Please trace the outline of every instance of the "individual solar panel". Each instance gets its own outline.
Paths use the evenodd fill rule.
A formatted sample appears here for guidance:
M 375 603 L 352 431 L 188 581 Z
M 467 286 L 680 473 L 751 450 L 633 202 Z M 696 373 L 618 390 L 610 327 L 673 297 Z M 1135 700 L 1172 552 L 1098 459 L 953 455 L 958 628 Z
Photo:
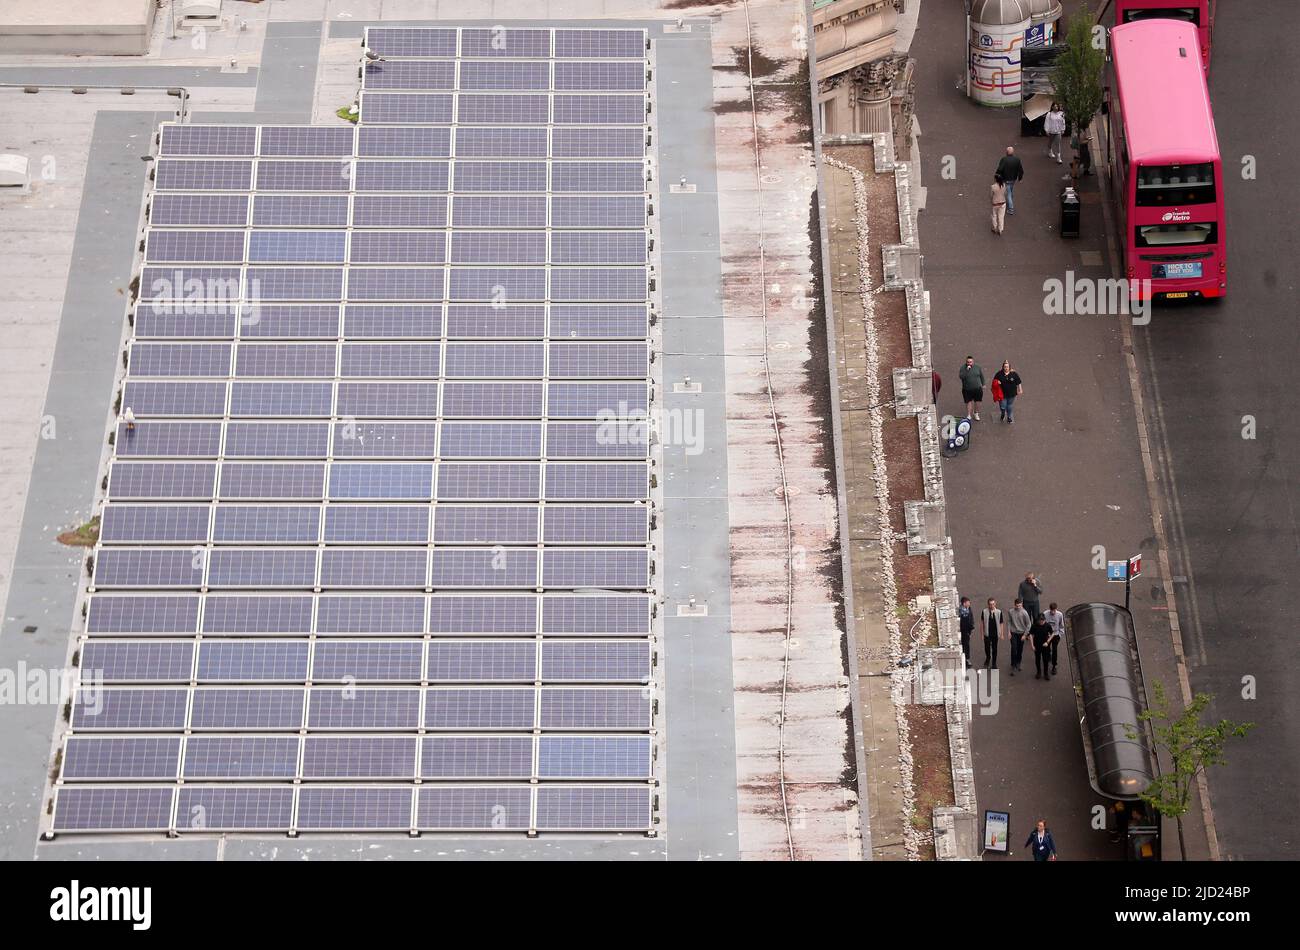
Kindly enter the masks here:
M 314 683 L 347 682 L 420 682 L 423 660 L 423 644 L 418 641 L 351 641 L 319 640 L 316 645 L 313 658 L 312 679 Z
M 450 269 L 448 299 L 470 301 L 482 300 L 531 301 L 546 299 L 547 272 L 540 268 L 479 267 L 475 268 L 455 267 Z
M 181 741 L 180 737 L 137 737 L 71 736 L 65 744 L 60 778 L 65 781 L 85 780 L 106 781 L 138 781 L 175 779 L 178 773 Z
M 198 681 L 216 683 L 303 682 L 307 677 L 309 642 L 300 640 L 250 641 L 205 639 L 201 644 L 197 674 Z
M 556 62 L 554 69 L 554 88 L 558 90 L 642 92 L 646 87 L 646 68 L 644 62 Z
M 390 550 L 325 548 L 321 554 L 321 585 L 332 588 L 424 588 L 427 582 L 428 549 L 394 549 Z
M 102 543 L 107 544 L 128 542 L 189 544 L 205 542 L 208 536 L 209 508 L 205 505 L 131 505 L 113 503 L 102 508 L 99 538 Z
M 546 128 L 474 127 L 465 127 L 456 129 L 455 144 L 455 153 L 458 158 L 546 158 L 548 154 L 548 134 Z M 489 64 L 495 68 L 506 64 Z M 538 64 L 519 64 L 532 67 Z
M 439 505 L 436 509 L 434 528 L 434 542 L 440 544 L 486 544 L 497 545 L 537 543 L 538 527 L 538 509 L 534 506 L 479 506 Z
M 203 559 L 187 549 L 101 548 L 94 562 L 94 585 L 100 587 L 199 587 L 203 578 Z
M 335 543 L 359 543 L 426 544 L 429 539 L 429 508 L 425 506 L 405 505 L 330 505 L 326 512 L 324 541 Z
M 508 588 L 537 586 L 537 551 L 525 549 L 493 550 L 469 549 L 436 549 L 432 552 L 430 585 L 437 588 Z
M 311 301 L 318 300 L 339 300 L 342 296 L 343 270 L 339 268 L 277 267 L 248 267 L 246 271 L 247 294 L 250 299 Z
M 650 561 L 648 552 L 643 549 L 547 549 L 543 556 L 542 586 L 549 588 L 578 588 L 631 589 L 648 587 L 650 583 Z
M 432 634 L 532 634 L 537 633 L 537 598 L 533 596 L 492 595 L 435 594 L 430 600 L 429 629 Z
M 536 94 L 463 93 L 457 97 L 457 121 L 463 125 L 546 125 L 550 120 L 550 101 L 548 95 Z
M 551 31 L 547 29 L 497 26 L 488 29 L 472 28 L 462 29 L 459 55 L 462 59 L 479 58 L 547 58 L 551 51 Z
M 317 687 L 310 691 L 308 726 L 314 729 L 338 729 L 404 730 L 419 728 L 420 690 L 415 688 L 348 687 L 343 689 Z
M 422 739 L 421 777 L 427 779 L 528 779 L 533 773 L 533 739 L 522 736 L 433 736 Z
M 649 453 L 650 423 L 644 417 L 630 413 L 626 415 L 612 415 L 596 423 L 551 423 L 546 426 L 546 457 L 555 460 L 579 459 L 608 460 L 645 458 Z
M 643 159 L 646 151 L 646 134 L 644 128 L 602 127 L 559 127 L 551 131 L 551 155 L 557 159 L 604 159 L 627 158 Z M 557 63 L 557 68 L 566 65 Z
M 299 793 L 297 824 L 300 829 L 307 831 L 384 831 L 397 831 L 410 829 L 413 787 L 322 787 L 304 786 Z
M 644 199 L 638 196 L 566 196 L 554 196 L 551 200 L 551 224 L 554 229 L 575 228 L 644 228 L 646 223 L 646 205 Z
M 154 227 L 169 226 L 192 226 L 215 227 L 244 226 L 248 220 L 249 196 L 234 194 L 191 194 L 163 192 L 155 195 L 150 205 L 148 223 Z
M 194 689 L 190 722 L 191 728 L 214 730 L 248 729 L 267 730 L 286 729 L 299 730 L 303 724 L 303 705 L 305 689 L 297 688 L 265 687 L 252 688 L 207 687 Z
M 447 128 L 429 127 L 372 127 L 362 126 L 358 128 L 357 155 L 365 157 L 390 157 L 434 158 L 450 156 L 451 130 Z
M 377 343 L 343 343 L 339 375 L 347 377 L 382 377 L 389 378 L 412 377 L 418 378 L 437 377 L 439 372 L 441 345 L 436 343 L 411 343 L 399 344 Z
M 337 305 L 287 305 L 266 304 L 251 306 L 240 323 L 241 338 L 325 338 L 336 339 L 339 334 L 339 309 Z
M 353 162 L 350 157 L 331 160 L 262 160 L 257 164 L 256 188 L 261 191 L 283 191 L 304 192 L 327 191 L 349 191 L 353 178 Z
M 410 779 L 415 777 L 417 739 L 413 737 L 307 737 L 304 745 L 303 778 L 332 779 Z
M 417 824 L 420 829 L 434 831 L 488 831 L 497 832 L 527 830 L 531 824 L 530 819 L 532 792 L 528 786 L 464 786 L 424 785 L 418 790 L 417 809 Z
M 235 375 L 242 377 L 331 377 L 335 375 L 336 355 L 337 348 L 334 344 L 314 343 L 303 344 L 291 343 L 241 343 L 236 351 Z
M 230 415 L 236 416 L 330 416 L 333 402 L 333 384 L 328 382 L 259 382 L 238 381 L 231 383 L 231 396 Z
M 453 304 L 448 307 L 446 334 L 449 338 L 540 338 L 544 336 L 546 325 L 546 311 L 542 305 L 511 305 Z M 457 241 L 466 235 L 457 234 Z
M 443 263 L 446 259 L 446 235 L 442 233 L 418 231 L 360 231 L 352 236 L 349 252 L 349 261 L 356 263 Z
M 466 423 L 446 422 L 442 424 L 438 455 L 445 459 L 536 459 L 542 456 L 542 428 L 534 423 L 488 423 L 480 422 Z
M 534 500 L 540 497 L 540 474 L 538 465 L 517 463 L 441 463 L 438 470 L 438 500 Z
M 191 338 L 211 337 L 216 338 L 229 338 L 235 335 L 238 317 L 235 304 L 220 304 L 211 307 L 193 306 L 171 306 L 170 302 L 157 306 L 144 302 L 135 310 L 134 327 L 136 339 L 176 337 Z M 239 290 L 237 277 L 234 290 L 237 297 Z
M 462 417 L 485 418 L 537 417 L 542 414 L 542 386 L 537 383 L 490 383 L 450 382 L 443 385 L 442 414 L 450 418 Z
M 637 301 L 647 299 L 647 270 L 643 267 L 608 267 L 600 268 L 568 267 L 555 270 L 551 275 L 550 298 L 556 301 Z
M 124 387 L 122 405 L 124 409 L 131 409 L 136 418 L 144 418 L 152 415 L 165 416 L 222 416 L 225 410 L 227 386 L 225 382 L 186 382 L 129 380 Z
M 335 425 L 334 456 L 338 458 L 433 458 L 437 456 L 438 427 L 436 423 L 357 422 L 349 421 Z
M 400 227 L 411 228 L 441 228 L 446 226 L 447 208 L 447 197 L 440 195 L 357 195 L 353 200 L 353 226 L 357 228 L 381 227 L 386 228 Z
M 247 126 L 201 125 L 166 123 L 161 126 L 161 133 L 159 154 L 166 156 L 252 156 L 255 152 L 257 128 Z
M 259 154 L 263 156 L 288 157 L 330 156 L 335 157 L 345 157 L 353 155 L 354 141 L 354 129 L 340 127 L 281 126 L 262 126 L 259 140 Z
M 338 415 L 342 417 L 411 417 L 438 416 L 439 387 L 438 383 L 420 382 L 339 382 L 338 387 Z
M 643 305 L 553 305 L 550 314 L 551 335 L 553 339 L 577 338 L 645 338 L 648 334 L 648 309 Z
M 644 636 L 650 634 L 650 602 L 647 595 L 563 595 L 542 598 L 542 632 L 549 634 L 582 635 L 625 635 Z
M 252 223 L 254 227 L 346 227 L 348 223 L 348 198 L 344 195 L 297 195 L 259 194 L 254 197 Z
M 115 461 L 110 469 L 108 495 L 112 500 L 137 499 L 191 499 L 212 498 L 217 466 L 211 463 L 184 463 L 180 462 L 136 463 Z
M 273 634 L 293 635 L 311 632 L 313 601 L 309 595 L 295 595 L 210 594 L 205 598 L 201 632 L 208 634 L 246 634 L 250 635 Z
M 378 338 L 417 338 L 438 337 L 442 335 L 442 309 L 440 305 L 393 305 L 389 306 L 353 304 L 345 307 L 344 335 L 351 339 Z
M 541 689 L 540 724 L 542 728 L 563 729 L 595 729 L 599 730 L 620 729 L 649 729 L 651 716 L 651 696 L 649 691 L 641 688 L 619 687 L 586 688 L 580 687 L 545 687 Z
M 180 833 L 191 832 L 239 831 L 262 832 L 287 830 L 291 821 L 293 794 L 292 788 L 237 788 L 186 786 L 178 790 L 177 819 L 176 831 Z
M 424 630 L 425 598 L 420 596 L 390 594 L 386 595 L 342 595 L 322 596 L 319 600 L 317 616 L 317 632 L 321 634 L 421 634 Z
M 651 648 L 648 640 L 601 641 L 553 639 L 543 640 L 541 678 L 548 682 L 613 682 L 648 683 L 651 675 Z
M 644 58 L 646 51 L 646 38 L 644 30 L 624 29 L 556 29 L 554 40 L 554 54 L 555 58 L 584 58 L 593 59 L 616 58 Z
M 546 506 L 544 521 L 544 541 L 548 544 L 645 544 L 648 540 L 648 510 L 646 506 L 630 505 L 586 505 L 570 506 Z
M 137 341 L 131 345 L 128 362 L 129 370 L 132 376 L 147 376 L 224 377 L 229 375 L 231 345 L 219 343 L 158 343 Z
M 227 503 L 216 506 L 213 513 L 213 541 L 220 543 L 314 543 L 320 534 L 320 509 L 315 506 L 240 505 Z
M 369 267 L 350 269 L 348 280 L 348 299 L 358 301 L 420 301 L 439 300 L 443 299 L 444 273 L 442 268 L 398 268 Z
M 198 315 L 233 310 L 242 293 L 241 272 L 238 267 L 213 267 L 193 265 L 148 266 L 143 269 L 140 279 L 140 304 L 136 311 L 147 309 L 163 315 Z
M 452 238 L 451 257 L 452 263 L 477 263 L 512 264 L 545 263 L 547 255 L 547 236 L 544 232 L 476 231 L 454 232 Z
M 316 551 L 312 549 L 241 549 L 217 548 L 211 552 L 207 582 L 210 587 L 311 587 L 316 586 Z
M 356 162 L 355 179 L 355 190 L 359 192 L 419 192 L 444 191 L 448 189 L 449 171 L 448 163 L 433 161 L 396 161 L 368 160 Z
M 459 67 L 459 88 L 463 90 L 547 90 L 551 87 L 550 64 L 545 62 L 502 62 L 463 60 Z
M 553 124 L 558 125 L 621 125 L 644 124 L 646 120 L 646 103 L 644 95 L 620 95 L 612 94 L 594 95 L 557 93 L 553 99 Z
M 229 462 L 222 465 L 220 477 L 219 494 L 222 499 L 317 499 L 322 497 L 325 465 L 308 463 L 237 463 Z
M 363 77 L 363 87 L 368 90 L 449 90 L 456 87 L 456 63 L 452 61 L 367 62 Z
M 184 688 L 151 688 L 96 687 L 89 689 L 78 689 L 74 696 L 71 721 L 72 729 L 80 731 L 108 730 L 119 731 L 158 731 L 183 728 L 185 722 L 188 693 Z
M 457 30 L 446 28 L 421 28 L 417 29 L 382 27 L 369 27 L 365 32 L 365 43 L 369 50 L 382 57 L 455 57 L 457 53 Z
M 643 378 L 649 375 L 649 349 L 644 343 L 554 343 L 548 347 L 548 369 L 551 377 L 596 379 L 609 378 Z
M 548 388 L 547 415 L 558 418 L 576 418 L 607 419 L 625 417 L 634 414 L 643 418 L 649 407 L 649 392 L 645 383 L 628 383 L 610 382 L 581 384 L 575 383 L 554 383 Z
M 479 688 L 435 687 L 426 692 L 423 726 L 428 729 L 473 730 L 477 729 L 516 730 L 532 730 L 536 720 L 534 689 L 530 688 Z
M 647 262 L 647 238 L 645 232 L 560 231 L 551 236 L 551 262 L 558 264 L 640 264 Z
M 541 378 L 544 374 L 545 350 L 541 343 L 454 343 L 447 346 L 444 374 L 448 377 L 472 377 Z
M 54 831 L 137 832 L 166 830 L 170 826 L 174 787 L 70 787 L 57 788 L 52 823 Z
M 651 775 L 652 739 L 648 736 L 541 736 L 538 747 L 538 775 L 543 778 L 579 780 L 602 779 L 648 779 Z
M 609 162 L 569 161 L 554 163 L 551 168 L 551 190 L 555 192 L 612 193 L 644 193 L 647 185 L 644 166 L 639 162 Z
M 329 498 L 336 499 L 430 500 L 432 494 L 432 465 L 425 463 L 336 463 L 331 466 L 329 484 Z
M 543 192 L 547 190 L 547 167 L 545 162 L 458 161 L 455 167 L 454 190 L 459 193 L 490 192 Z
M 448 124 L 452 121 L 453 96 L 445 94 L 401 93 L 391 93 L 363 91 L 361 95 L 361 122 L 369 123 L 409 125 L 414 124 Z
M 248 191 L 251 183 L 253 162 L 244 160 L 189 159 L 160 158 L 155 164 L 154 188 L 158 191 Z
M 589 831 L 593 830 L 634 831 L 647 830 L 652 828 L 650 810 L 651 789 L 644 786 L 588 786 L 584 787 L 540 786 L 537 792 L 537 810 L 536 825 L 539 830 L 558 831 Z
M 542 196 L 510 196 L 456 195 L 451 213 L 453 226 L 459 228 L 542 228 L 547 226 L 547 199 Z
M 346 256 L 347 234 L 343 231 L 284 231 L 263 230 L 252 232 L 249 238 L 248 259 L 254 262 L 316 263 L 344 262 Z
M 194 643 L 189 641 L 128 641 L 91 639 L 82 646 L 79 668 L 82 682 L 125 683 L 164 683 L 189 682 L 193 667 Z
M 197 736 L 188 737 L 186 744 L 183 777 L 188 780 L 246 779 L 254 780 L 292 779 L 296 774 L 299 742 L 298 737 L 282 736 Z
M 193 633 L 197 631 L 200 600 L 196 595 L 147 595 L 97 594 L 90 597 L 86 630 L 88 634 L 110 634 L 133 633 L 152 634 Z
M 432 683 L 477 683 L 481 682 L 530 683 L 538 679 L 536 642 L 531 640 L 445 640 L 430 642 L 427 678 Z
M 595 464 L 573 463 L 550 463 L 546 467 L 545 498 L 555 500 L 639 500 L 648 497 L 648 467 L 642 463 L 605 463 Z
M 287 422 L 229 422 L 226 428 L 224 455 L 228 458 L 317 458 L 326 456 L 329 446 L 329 428 L 323 423 Z

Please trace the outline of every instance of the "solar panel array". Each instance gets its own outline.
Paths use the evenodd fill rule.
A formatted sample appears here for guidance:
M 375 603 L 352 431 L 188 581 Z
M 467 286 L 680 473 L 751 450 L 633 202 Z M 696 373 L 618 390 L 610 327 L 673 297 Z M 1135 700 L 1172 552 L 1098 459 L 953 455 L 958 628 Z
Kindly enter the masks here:
M 650 406 L 647 39 L 643 29 L 496 29 L 368 29 L 358 125 L 337 127 L 162 125 L 128 359 L 80 658 L 81 679 L 63 748 L 52 825 L 54 832 L 642 832 L 652 830 L 654 771 Z

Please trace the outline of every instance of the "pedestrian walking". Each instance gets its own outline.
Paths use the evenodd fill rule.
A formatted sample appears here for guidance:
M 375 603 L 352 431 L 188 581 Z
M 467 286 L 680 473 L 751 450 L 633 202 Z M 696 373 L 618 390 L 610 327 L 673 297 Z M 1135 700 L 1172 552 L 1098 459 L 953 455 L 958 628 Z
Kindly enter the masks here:
M 1008 214 L 1015 215 L 1014 196 L 1014 186 L 1024 178 L 1023 166 L 1019 157 L 1015 155 L 1014 146 L 1007 146 L 1005 155 L 1001 158 L 996 169 L 996 173 L 1001 176 L 1005 184 L 1006 196 L 1006 210 Z
M 1009 188 L 1001 174 L 995 173 L 994 182 L 991 187 L 991 227 L 993 232 L 997 234 L 1003 234 L 1005 222 L 1005 214 L 1009 192 Z
M 990 393 L 995 404 L 998 408 L 1000 413 L 1000 418 L 1005 418 L 1005 411 L 1003 407 L 1003 392 L 1000 380 L 995 376 L 990 385 Z
M 967 415 L 977 421 L 980 419 L 979 412 L 980 405 L 983 400 L 983 389 L 985 384 L 984 371 L 974 360 L 973 356 L 968 355 L 959 373 L 962 389 L 962 395 L 963 401 L 966 405 Z
M 1058 164 L 1062 164 L 1062 137 L 1066 129 L 1066 120 L 1065 115 L 1059 104 L 1053 101 L 1044 121 L 1044 131 L 1049 137 L 1048 156 L 1056 159 Z
M 960 601 L 959 612 L 959 622 L 961 646 L 967 667 L 971 667 L 971 636 L 975 627 L 975 618 L 970 598 L 963 596 Z
M 1014 400 L 1023 393 L 1022 379 L 1009 360 L 1004 360 L 1000 369 L 993 379 L 994 392 L 1001 391 L 1000 418 L 1010 424 L 1014 424 L 1013 413 Z
M 1051 652 L 1050 641 L 1052 634 L 1050 625 L 1046 622 L 1045 615 L 1039 613 L 1029 631 L 1029 635 L 1035 655 L 1036 679 L 1050 679 L 1052 675 L 1050 669 Z
M 1005 639 L 1007 635 L 1003 611 L 998 608 L 994 598 L 989 598 L 985 609 L 981 611 L 980 624 L 984 639 L 984 666 L 989 669 L 994 669 L 997 665 L 997 652 L 999 639 Z
M 1039 597 L 1042 588 L 1035 572 L 1027 572 L 1025 580 L 1020 583 L 1017 593 L 1023 602 L 1025 608 L 1031 617 L 1037 617 L 1040 612 Z
M 932 402 L 937 405 L 937 399 L 942 387 L 942 379 L 940 375 L 937 371 L 932 371 Z
M 1051 626 L 1053 633 L 1050 643 L 1051 647 L 1052 674 L 1056 675 L 1059 646 L 1063 639 L 1065 630 L 1064 615 L 1059 609 L 1056 602 L 1051 602 L 1045 616 L 1047 623 Z
M 1016 597 L 1013 607 L 1008 613 L 1007 625 L 1010 633 L 1011 651 L 1011 675 L 1020 670 L 1024 645 L 1024 639 L 1031 627 L 1031 617 L 1023 607 L 1021 598 Z
M 1040 819 L 1026 841 L 1025 846 L 1031 848 L 1034 861 L 1057 861 L 1056 847 L 1051 832 L 1047 828 L 1045 821 Z

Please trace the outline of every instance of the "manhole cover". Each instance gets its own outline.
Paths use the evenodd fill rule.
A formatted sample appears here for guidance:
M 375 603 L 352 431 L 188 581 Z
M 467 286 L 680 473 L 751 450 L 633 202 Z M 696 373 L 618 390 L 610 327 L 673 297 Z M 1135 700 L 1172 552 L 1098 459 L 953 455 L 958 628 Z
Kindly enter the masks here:
M 769 174 L 761 176 L 761 182 L 769 184 L 777 183 L 783 180 L 782 176 L 774 174 Z

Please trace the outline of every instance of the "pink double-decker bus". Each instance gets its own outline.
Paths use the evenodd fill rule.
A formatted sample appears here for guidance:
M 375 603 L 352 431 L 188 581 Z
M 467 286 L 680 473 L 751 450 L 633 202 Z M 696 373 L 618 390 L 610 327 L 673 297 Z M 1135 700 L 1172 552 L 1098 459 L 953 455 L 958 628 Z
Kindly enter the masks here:
M 1151 19 L 1175 19 L 1196 26 L 1204 69 L 1209 69 L 1215 3 L 1211 0 L 1114 0 L 1116 25 Z
M 1108 98 L 1114 178 L 1126 273 L 1134 300 L 1223 297 L 1226 291 L 1223 177 L 1214 121 L 1194 26 L 1174 20 L 1152 19 L 1117 26 L 1110 33 L 1114 83 Z

